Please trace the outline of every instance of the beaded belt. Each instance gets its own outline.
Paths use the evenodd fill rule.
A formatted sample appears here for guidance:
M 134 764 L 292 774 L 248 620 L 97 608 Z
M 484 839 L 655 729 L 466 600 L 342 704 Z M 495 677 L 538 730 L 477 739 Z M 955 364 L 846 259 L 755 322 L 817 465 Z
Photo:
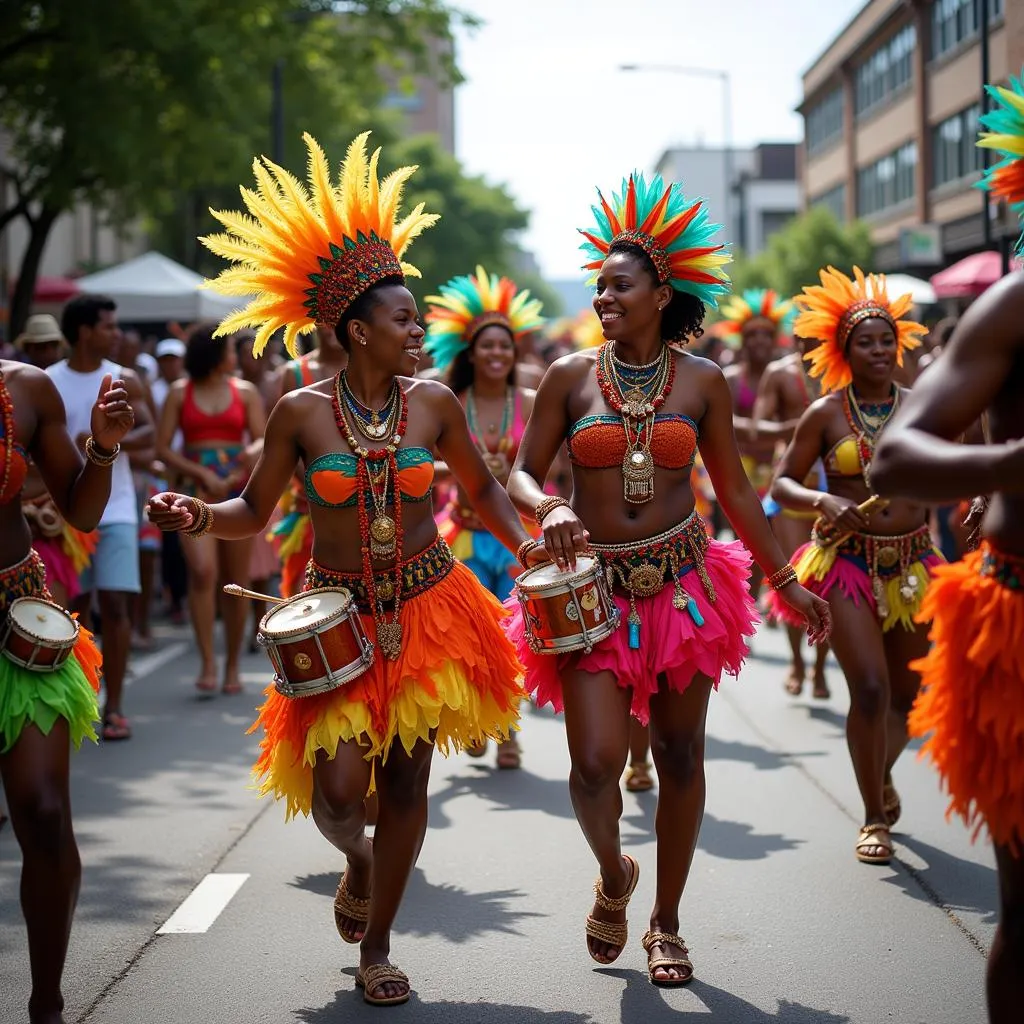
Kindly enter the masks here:
M 4 617 L 11 603 L 21 597 L 37 596 L 50 600 L 50 595 L 46 587 L 46 575 L 44 563 L 34 549 L 30 549 L 29 553 L 18 563 L 0 570 L 0 618 Z
M 695 601 L 682 584 L 681 577 L 691 569 L 697 573 L 709 602 L 714 603 L 717 598 L 714 587 L 705 567 L 705 555 L 710 544 L 704 522 L 695 511 L 681 524 L 655 537 L 614 545 L 590 544 L 590 548 L 602 562 L 610 589 L 617 585 L 629 595 L 630 613 L 627 619 L 629 630 L 629 644 L 632 649 L 640 649 L 639 632 L 641 621 L 636 604 L 636 598 L 655 597 L 671 581 L 674 590 L 673 605 L 679 611 L 687 611 L 697 627 L 704 625 L 704 620 Z
M 424 592 L 431 586 L 446 577 L 456 562 L 443 538 L 437 537 L 434 542 L 403 565 L 402 601 L 406 600 Z M 324 587 L 343 587 L 351 592 L 360 610 L 368 612 L 370 608 L 364 581 L 361 574 L 340 572 L 321 565 L 311 559 L 307 565 L 305 575 L 306 590 Z M 375 585 L 378 597 L 386 603 L 394 598 L 393 574 L 388 573 L 375 576 Z
M 984 543 L 980 573 L 984 577 L 988 577 L 993 579 L 1002 586 L 1015 591 L 1024 591 L 1024 558 L 1017 556 L 1011 556 L 997 550 L 988 543 Z

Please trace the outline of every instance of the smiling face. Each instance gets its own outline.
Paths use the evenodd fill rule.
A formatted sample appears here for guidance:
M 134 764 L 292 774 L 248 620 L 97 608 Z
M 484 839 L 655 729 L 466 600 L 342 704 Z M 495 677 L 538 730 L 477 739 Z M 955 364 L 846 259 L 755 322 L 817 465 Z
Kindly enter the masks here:
M 772 321 L 762 317 L 755 317 L 744 325 L 742 335 L 742 347 L 748 361 L 753 365 L 763 367 L 772 359 L 776 344 L 776 328 Z
M 394 375 L 412 376 L 416 372 L 423 346 L 425 331 L 419 320 L 417 307 L 411 292 L 403 285 L 396 284 L 376 289 L 373 296 L 376 301 L 366 319 L 351 321 L 348 325 L 352 359 L 371 357 L 379 368 Z
M 597 280 L 593 306 L 601 320 L 604 337 L 609 340 L 632 338 L 652 330 L 660 335 L 661 311 L 671 300 L 671 288 L 667 285 L 658 285 L 638 258 L 629 252 L 612 252 L 604 262 Z
M 497 382 L 507 380 L 515 365 L 516 355 L 515 343 L 508 330 L 500 325 L 492 324 L 479 331 L 473 341 L 469 356 L 476 378 Z
M 872 317 L 862 321 L 853 329 L 847 344 L 847 356 L 855 386 L 879 387 L 891 383 L 896 368 L 897 344 L 895 331 L 889 322 L 882 318 Z

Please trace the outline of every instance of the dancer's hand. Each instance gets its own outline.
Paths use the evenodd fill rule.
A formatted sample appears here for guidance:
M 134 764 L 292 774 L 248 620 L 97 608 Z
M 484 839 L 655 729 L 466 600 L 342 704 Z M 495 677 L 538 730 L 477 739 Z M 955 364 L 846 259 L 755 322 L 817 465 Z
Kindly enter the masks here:
M 165 532 L 177 532 L 189 528 L 196 520 L 199 512 L 195 499 L 189 496 L 173 492 L 162 492 L 152 497 L 145 506 L 148 520 Z
M 134 425 L 134 412 L 128 400 L 128 394 L 125 381 L 121 379 L 113 379 L 111 374 L 105 374 L 101 382 L 97 398 L 91 413 L 90 427 L 94 443 L 103 451 L 112 452 Z
M 860 510 L 857 503 L 849 499 L 830 494 L 824 494 L 818 501 L 818 509 L 828 522 L 845 531 L 852 532 L 862 532 L 868 526 L 869 518 L 865 513 Z
M 549 564 L 552 560 L 551 556 L 544 546 L 542 542 L 538 541 L 536 545 L 528 551 L 526 558 L 527 566 L 530 568 L 545 564 Z
M 569 506 L 558 506 L 545 517 L 542 525 L 544 546 L 552 560 L 556 562 L 560 570 L 574 570 L 576 566 L 576 554 L 587 551 L 590 535 L 574 511 Z
M 806 620 L 809 643 L 813 646 L 826 642 L 831 634 L 832 624 L 831 610 L 829 604 L 794 581 L 778 591 L 779 596 L 789 607 Z

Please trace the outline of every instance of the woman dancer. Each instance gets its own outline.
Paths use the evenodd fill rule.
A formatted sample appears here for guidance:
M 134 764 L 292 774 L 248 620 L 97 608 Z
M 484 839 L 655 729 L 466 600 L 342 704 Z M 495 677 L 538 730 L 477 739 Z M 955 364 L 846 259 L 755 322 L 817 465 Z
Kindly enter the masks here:
M 906 349 L 916 347 L 924 326 L 902 319 L 912 305 L 910 295 L 889 301 L 884 276 L 866 276 L 855 266 L 853 280 L 831 267 L 821 271 L 821 286 L 807 287 L 797 301 L 801 311 L 794 328 L 798 336 L 822 339 L 809 355 L 812 376 L 820 377 L 825 395 L 805 412 L 778 469 L 771 495 L 785 508 L 818 513 L 810 541 L 793 555 L 799 581 L 831 603 L 834 623 L 832 647 L 846 677 L 851 699 L 846 735 L 866 817 L 854 847 L 858 861 L 871 864 L 889 864 L 893 850 L 889 830 L 900 818 L 901 804 L 890 773 L 907 742 L 906 720 L 919 686 L 919 676 L 908 664 L 927 650 L 927 631 L 913 623 L 933 567 L 943 560 L 931 542 L 925 506 L 904 501 L 879 504 L 869 481 L 874 446 L 906 392 L 893 381 Z M 805 485 L 817 460 L 823 459 L 829 492 Z M 788 611 L 780 606 L 775 609 L 785 620 Z
M 27 927 L 32 986 L 27 1015 L 32 1024 L 56 1024 L 63 1021 L 61 981 L 81 875 L 80 861 L 72 827 L 69 792 L 69 746 L 95 737 L 101 658 L 89 634 L 81 628 L 73 652 L 59 669 L 44 673 L 24 669 L 0 655 L 0 770 L 13 827 L 23 855 L 21 898 Z M 120 449 L 120 442 L 134 422 L 124 382 L 104 377 L 91 416 L 91 435 L 85 445 L 85 464 L 66 429 L 64 408 L 54 385 L 41 370 L 5 360 L 0 363 L 0 406 L 3 434 L 0 444 L 0 565 L 0 619 L 4 620 L 16 598 L 32 596 L 49 599 L 43 563 L 30 546 L 32 540 L 19 498 L 30 456 L 60 514 L 83 532 L 95 529 L 109 497 L 112 467 Z
M 914 666 L 922 673 L 922 689 L 910 718 L 911 734 L 925 738 L 923 750 L 933 760 L 951 797 L 950 808 L 978 830 L 986 825 L 993 841 L 1000 886 L 1000 918 L 988 961 L 987 992 L 990 1024 L 1017 1022 L 1024 999 L 1024 607 L 1024 504 L 1020 495 L 1024 473 L 1024 412 L 1020 399 L 1024 378 L 1024 273 L 1014 273 L 992 287 L 968 309 L 939 359 L 922 377 L 879 446 L 871 479 L 881 494 L 908 496 L 920 501 L 948 503 L 980 494 L 992 496 L 981 526 L 981 549 L 957 563 L 937 569 L 919 618 L 932 621 L 930 653 Z M 1011 79 L 1010 88 L 989 86 L 995 109 L 981 118 L 986 131 L 978 144 L 996 149 L 1003 159 L 985 174 L 984 185 L 1024 220 L 1024 77 Z M 964 446 L 956 440 L 984 415 L 990 439 L 983 445 Z
M 732 428 L 732 398 L 719 367 L 666 344 L 701 332 L 704 313 L 728 288 L 723 247 L 710 244 L 714 229 L 701 202 L 688 202 L 679 186 L 633 174 L 613 201 L 594 208 L 597 225 L 587 233 L 588 269 L 597 271 L 594 303 L 607 341 L 598 351 L 574 353 L 555 362 L 543 380 L 508 488 L 520 511 L 536 516 L 549 552 L 562 568 L 575 566 L 574 550 L 588 535 L 613 582 L 624 625 L 586 654 L 559 656 L 532 654 L 518 608 L 508 627 L 527 669 L 527 685 L 539 701 L 564 711 L 571 762 L 570 792 L 578 820 L 600 866 L 594 909 L 586 921 L 587 949 L 598 964 L 612 963 L 627 943 L 626 906 L 639 878 L 639 865 L 621 853 L 618 823 L 623 804 L 618 783 L 629 750 L 631 714 L 652 729 L 652 749 L 661 787 L 656 824 L 659 851 L 656 899 L 644 945 L 652 983 L 684 985 L 694 969 L 678 929 L 678 907 L 694 851 L 704 804 L 704 733 L 709 694 L 724 672 L 738 674 L 757 615 L 747 587 L 751 558 L 741 543 L 712 542 L 694 509 L 691 470 L 698 441 L 721 502 L 736 529 L 795 612 L 809 619 L 815 641 L 828 633 L 828 606 L 798 586 L 792 568 L 785 562 L 744 473 Z M 567 440 L 573 467 L 573 502 L 545 495 L 541 484 L 560 445 Z
M 530 300 L 529 291 L 519 291 L 511 280 L 488 274 L 479 266 L 475 276 L 457 277 L 441 288 L 439 296 L 428 296 L 426 351 L 465 409 L 471 435 L 490 471 L 504 488 L 532 409 L 536 392 L 517 386 L 517 345 L 521 337 L 543 325 L 540 301 Z M 456 485 L 449 503 L 439 518 L 439 530 L 455 557 L 466 564 L 489 591 L 502 602 L 508 597 L 521 567 L 517 559 L 486 527 L 471 507 L 464 491 Z M 521 752 L 517 738 L 511 736 L 497 748 L 497 768 L 504 769 L 520 768 Z M 487 749 L 485 744 L 466 749 L 469 756 L 482 757 Z
M 334 324 L 349 353 L 348 371 L 283 397 L 270 416 L 261 459 L 241 497 L 210 506 L 196 498 L 168 493 L 153 500 L 151 516 L 163 527 L 235 540 L 262 530 L 300 460 L 315 534 L 306 586 L 346 587 L 355 596 L 376 655 L 371 668 L 339 689 L 290 701 L 270 686 L 256 726 L 264 731 L 257 771 L 265 791 L 286 799 L 288 815 L 311 812 L 318 828 L 349 860 L 335 899 L 335 922 L 344 941 L 362 944 L 357 980 L 367 1002 L 389 1006 L 409 999 L 409 979 L 389 962 L 391 926 L 426 830 L 428 773 L 434 747 L 458 750 L 487 736 L 501 741 L 515 726 L 521 693 L 518 661 L 498 626 L 504 610 L 439 538 L 429 499 L 435 455 L 445 460 L 489 530 L 531 564 L 547 558 L 527 535 L 504 490 L 488 470 L 468 431 L 463 410 L 447 386 L 413 378 L 425 336 L 404 277 L 417 271 L 399 260 L 412 239 L 437 219 L 418 206 L 400 222 L 395 219 L 403 185 L 416 168 L 403 168 L 377 183 L 378 150 L 367 160 L 365 133 L 351 144 L 336 185 L 320 147 L 306 134 L 310 160 L 308 192 L 283 170 L 256 162 L 257 192 L 242 192 L 254 217 L 217 214 L 231 233 L 204 239 L 212 251 L 242 264 L 223 272 L 214 285 L 259 297 L 220 326 L 223 333 L 246 325 L 257 326 L 257 352 L 281 326 L 288 346 L 315 324 Z M 364 797 L 376 787 L 381 805 L 372 848 L 364 833 Z
M 247 448 L 258 450 L 265 422 L 262 398 L 254 385 L 233 376 L 237 366 L 234 337 L 215 336 L 213 325 L 202 325 L 193 331 L 187 343 L 185 362 L 187 378 L 172 385 L 162 409 L 157 442 L 161 461 L 193 482 L 194 494 L 213 500 L 239 494 L 249 474 Z M 245 586 L 249 584 L 252 542 L 248 537 L 222 541 L 206 536 L 183 548 L 188 568 L 188 601 L 192 626 L 201 657 L 201 667 L 195 686 L 201 697 L 213 696 L 217 690 L 217 666 L 214 644 L 217 599 L 216 586 L 220 576 Z M 226 655 L 221 692 L 228 695 L 241 693 L 240 660 L 248 608 L 243 602 L 222 602 Z M 179 453 L 172 441 L 180 428 L 184 446 Z

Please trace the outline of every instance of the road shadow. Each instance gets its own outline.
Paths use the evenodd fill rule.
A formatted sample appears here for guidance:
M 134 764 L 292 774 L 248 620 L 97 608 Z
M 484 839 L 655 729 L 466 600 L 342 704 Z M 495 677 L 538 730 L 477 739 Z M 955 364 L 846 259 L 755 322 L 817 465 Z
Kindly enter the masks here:
M 603 1024 L 587 1014 L 565 1010 L 545 1011 L 534 1007 L 481 1001 L 469 1002 L 438 1001 L 425 1003 L 419 999 L 414 990 L 404 1012 L 398 1010 L 404 1020 L 414 1020 L 418 1024 Z M 323 1008 L 307 1008 L 296 1010 L 294 1019 L 302 1024 L 360 1024 L 367 1022 L 380 1023 L 380 1009 L 364 1003 L 361 991 L 348 989 L 337 993 L 333 1002 Z
M 455 885 L 430 883 L 421 868 L 416 867 L 411 877 L 394 926 L 395 934 L 418 937 L 439 936 L 458 944 L 463 944 L 486 933 L 521 935 L 518 924 L 528 919 L 549 916 L 535 910 L 515 908 L 512 901 L 527 900 L 527 894 L 517 889 L 506 889 L 483 892 L 470 892 Z M 338 882 L 338 872 L 310 874 L 296 878 L 290 884 L 295 887 L 333 900 Z M 537 907 L 536 899 L 530 905 Z
M 821 703 L 805 707 L 801 705 L 793 705 L 805 709 L 807 717 L 816 722 L 828 725 L 845 736 L 847 715 L 825 704 Z
M 755 769 L 769 771 L 788 767 L 796 761 L 825 756 L 825 751 L 778 751 L 758 745 L 735 740 L 723 740 L 708 734 L 705 746 L 705 761 L 718 760 L 736 761 L 751 764 Z
M 954 912 L 961 911 L 982 916 L 983 923 L 994 925 L 998 922 L 998 881 L 996 868 L 961 858 L 912 836 L 900 834 L 897 826 L 896 835 L 897 859 L 900 847 L 908 849 L 928 865 L 923 870 L 900 862 L 903 869 L 884 878 L 885 883 L 897 886 L 914 899 L 933 904 L 937 898 L 943 907 Z M 930 891 L 922 890 L 922 884 Z
M 481 813 L 512 811 L 533 811 L 568 820 L 575 819 L 569 796 L 567 780 L 546 778 L 532 774 L 527 767 L 512 771 L 477 764 L 467 765 L 468 773 L 449 777 L 445 787 L 429 795 L 429 824 L 432 829 L 451 827 L 452 821 L 444 807 L 449 801 L 466 796 L 473 796 L 493 806 L 479 808 Z M 493 745 L 489 756 L 493 757 Z

